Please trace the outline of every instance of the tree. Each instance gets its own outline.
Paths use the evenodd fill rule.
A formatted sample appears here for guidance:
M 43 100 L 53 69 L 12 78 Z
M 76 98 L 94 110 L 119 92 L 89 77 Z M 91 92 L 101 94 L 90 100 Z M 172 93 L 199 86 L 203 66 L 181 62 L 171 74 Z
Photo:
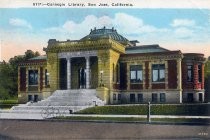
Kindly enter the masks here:
M 0 78 L 1 76 L 0 81 L 0 98 L 2 99 L 6 99 L 10 97 L 11 96 L 12 96 L 15 85 L 14 81 L 12 80 L 14 80 L 11 75 L 12 75 L 12 69 L 10 64 L 5 62 L 3 62 L 0 67 Z
M 15 56 L 12 58 L 10 58 L 9 63 L 8 63 L 4 61 L 0 65 L 0 98 L 5 99 L 13 96 L 17 96 L 18 86 L 18 65 L 19 63 L 29 59 L 40 55 L 38 51 L 34 52 L 31 50 L 27 50 L 24 55 Z

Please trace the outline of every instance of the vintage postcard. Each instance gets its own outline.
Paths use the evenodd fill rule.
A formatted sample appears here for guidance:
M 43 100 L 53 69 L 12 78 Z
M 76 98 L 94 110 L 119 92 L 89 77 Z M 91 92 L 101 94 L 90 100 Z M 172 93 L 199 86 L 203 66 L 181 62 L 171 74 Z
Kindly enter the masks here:
M 176 1 L 166 0 L 107 0 L 103 1 L 91 0 L 61 0 L 13 0 L 1 0 L 0 5 L 0 139 L 191 139 L 195 138 L 202 139 L 210 139 L 210 107 L 209 103 L 210 99 L 210 0 L 180 0 Z

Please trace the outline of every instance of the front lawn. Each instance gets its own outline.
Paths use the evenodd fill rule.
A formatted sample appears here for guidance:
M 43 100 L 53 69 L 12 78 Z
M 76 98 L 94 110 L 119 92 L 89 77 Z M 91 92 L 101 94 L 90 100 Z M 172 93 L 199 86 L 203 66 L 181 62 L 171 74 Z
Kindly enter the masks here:
M 171 104 L 155 104 L 151 105 L 151 115 L 193 115 L 206 116 L 210 115 L 210 104 L 175 104 L 177 105 Z M 147 113 L 147 105 L 110 105 L 108 106 L 98 106 L 85 109 L 78 112 L 75 113 L 77 114 L 104 114 L 127 115 L 146 115 Z

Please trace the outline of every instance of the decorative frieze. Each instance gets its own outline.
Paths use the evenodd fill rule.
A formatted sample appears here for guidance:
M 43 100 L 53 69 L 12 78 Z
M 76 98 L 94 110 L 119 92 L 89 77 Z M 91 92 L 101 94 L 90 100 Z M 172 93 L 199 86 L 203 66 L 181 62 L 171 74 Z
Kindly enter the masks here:
M 73 52 L 64 52 L 58 53 L 58 58 L 65 58 L 80 57 L 86 57 L 93 56 L 97 56 L 97 51 L 77 51 Z

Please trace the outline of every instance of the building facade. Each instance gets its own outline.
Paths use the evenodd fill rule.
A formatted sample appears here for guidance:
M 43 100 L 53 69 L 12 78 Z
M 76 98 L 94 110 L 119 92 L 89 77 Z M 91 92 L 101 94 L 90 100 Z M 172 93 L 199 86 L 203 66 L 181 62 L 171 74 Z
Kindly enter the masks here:
M 94 29 L 90 31 L 90 34 L 79 40 L 58 41 L 54 39 L 49 39 L 47 48 L 43 48 L 47 55 L 33 58 L 19 64 L 18 81 L 18 94 L 19 102 L 26 102 L 30 100 L 36 101 L 45 99 L 57 90 L 88 89 L 96 89 L 98 97 L 103 100 L 108 104 L 144 103 L 149 101 L 155 103 L 172 103 L 195 102 L 204 102 L 204 65 L 205 59 L 203 54 L 192 53 L 184 54 L 180 51 L 171 51 L 161 47 L 158 45 L 137 45 L 138 41 L 137 40 L 131 41 L 120 35 L 114 28 L 108 29 L 104 28 L 100 29 Z

